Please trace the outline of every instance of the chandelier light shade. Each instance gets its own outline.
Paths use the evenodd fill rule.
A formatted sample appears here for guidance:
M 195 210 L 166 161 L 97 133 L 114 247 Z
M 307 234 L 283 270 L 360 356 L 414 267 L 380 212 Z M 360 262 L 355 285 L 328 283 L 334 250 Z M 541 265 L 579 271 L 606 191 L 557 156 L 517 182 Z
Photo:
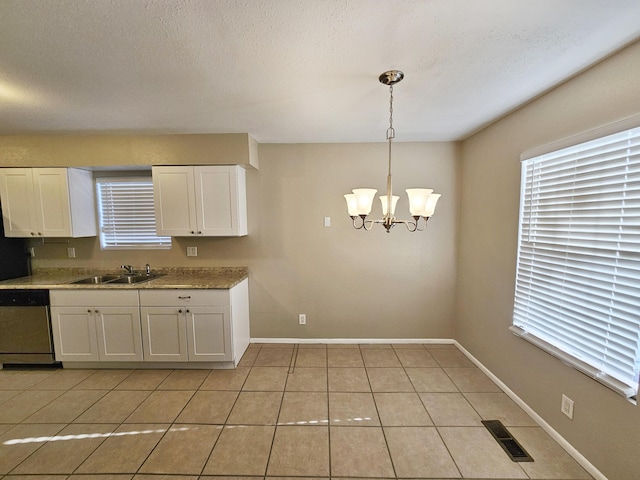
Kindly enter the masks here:
M 389 86 L 390 92 L 390 108 L 389 127 L 386 133 L 386 137 L 388 144 L 388 171 L 386 195 L 380 196 L 382 211 L 382 219 L 368 220 L 377 191 L 376 189 L 362 188 L 353 189 L 352 193 L 344 195 L 347 203 L 348 213 L 352 220 L 354 228 L 358 229 L 371 230 L 374 224 L 380 224 L 385 228 L 387 233 L 397 224 L 404 224 L 410 232 L 424 230 L 430 217 L 434 214 L 436 205 L 441 195 L 434 193 L 432 189 L 422 188 L 411 188 L 406 190 L 408 196 L 410 213 L 414 220 L 400 220 L 395 217 L 396 205 L 400 197 L 392 194 L 392 174 L 391 170 L 392 150 L 392 141 L 395 137 L 395 130 L 393 126 L 393 85 L 401 81 L 404 77 L 404 73 L 398 70 L 391 70 L 379 75 L 379 82 Z

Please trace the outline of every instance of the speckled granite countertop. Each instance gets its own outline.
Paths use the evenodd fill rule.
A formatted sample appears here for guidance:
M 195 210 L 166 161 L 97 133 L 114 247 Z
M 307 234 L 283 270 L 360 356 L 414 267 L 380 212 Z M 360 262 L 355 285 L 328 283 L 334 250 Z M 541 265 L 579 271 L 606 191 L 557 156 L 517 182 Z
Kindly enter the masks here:
M 70 283 L 93 275 L 105 274 L 124 273 L 120 271 L 94 269 L 59 269 L 55 268 L 41 269 L 31 276 L 8 280 L 0 281 L 0 289 L 140 289 L 230 289 L 249 276 L 247 267 L 213 267 L 211 268 L 164 268 L 154 269 L 151 273 L 163 275 L 151 280 L 131 285 L 127 284 L 76 284 Z

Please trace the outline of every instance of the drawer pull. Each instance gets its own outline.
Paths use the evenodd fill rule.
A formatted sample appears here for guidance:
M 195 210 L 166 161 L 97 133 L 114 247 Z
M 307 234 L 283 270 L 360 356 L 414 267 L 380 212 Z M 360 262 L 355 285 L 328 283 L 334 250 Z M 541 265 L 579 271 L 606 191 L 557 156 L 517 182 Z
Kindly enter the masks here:
M 190 296 L 179 296 L 178 298 L 182 300 L 190 299 L 192 297 Z

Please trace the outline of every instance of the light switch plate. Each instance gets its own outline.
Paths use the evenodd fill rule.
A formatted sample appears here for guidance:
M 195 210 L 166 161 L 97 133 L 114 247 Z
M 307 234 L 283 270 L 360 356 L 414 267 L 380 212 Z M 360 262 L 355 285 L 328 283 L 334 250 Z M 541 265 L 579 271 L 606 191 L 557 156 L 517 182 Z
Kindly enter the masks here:
M 331 217 L 326 216 L 325 218 L 324 216 L 324 227 L 330 227 L 331 225 Z
M 190 257 L 195 257 L 198 255 L 197 252 L 197 247 L 193 246 L 195 247 L 187 247 L 187 256 Z
M 76 254 L 75 249 L 74 247 L 69 247 L 68 249 L 67 247 L 68 257 L 69 258 L 76 258 Z

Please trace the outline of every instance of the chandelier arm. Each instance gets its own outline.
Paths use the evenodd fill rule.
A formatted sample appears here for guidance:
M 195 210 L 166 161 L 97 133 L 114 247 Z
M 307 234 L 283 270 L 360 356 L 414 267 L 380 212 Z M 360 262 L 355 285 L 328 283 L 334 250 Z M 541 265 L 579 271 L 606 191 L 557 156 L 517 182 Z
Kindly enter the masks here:
M 428 222 L 429 217 L 414 216 L 416 227 L 417 228 L 413 231 L 423 231 L 426 229 Z M 420 219 L 423 219 L 424 221 L 424 227 L 423 225 L 421 229 L 419 226 Z
M 379 222 L 372 220 L 366 220 L 368 221 L 363 221 L 363 224 L 364 230 L 369 231 L 371 230 L 374 224 Z M 367 226 L 368 224 L 368 228 Z
M 356 229 L 362 229 L 364 226 L 366 216 L 360 215 L 356 216 L 350 216 L 350 219 L 351 217 L 353 223 L 353 227 Z M 361 223 L 358 227 L 358 223 L 357 220 L 359 219 L 361 219 Z

